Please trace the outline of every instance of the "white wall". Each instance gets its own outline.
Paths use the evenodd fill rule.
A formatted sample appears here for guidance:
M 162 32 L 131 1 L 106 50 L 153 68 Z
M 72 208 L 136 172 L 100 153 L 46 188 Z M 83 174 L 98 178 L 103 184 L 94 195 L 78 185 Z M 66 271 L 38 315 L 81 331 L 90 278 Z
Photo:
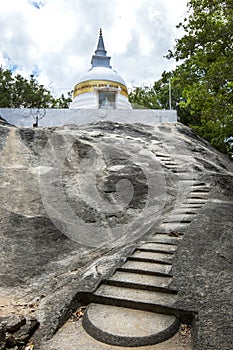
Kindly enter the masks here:
M 37 109 L 16 109 L 0 108 L 0 117 L 4 118 L 9 123 L 18 126 L 31 127 L 35 121 L 35 117 L 38 113 L 39 117 L 44 116 L 39 122 L 39 126 L 60 126 L 70 124 L 84 124 L 94 122 L 100 120 L 108 120 L 114 122 L 141 123 L 146 124 L 152 124 L 165 123 L 169 122 L 173 123 L 177 122 L 177 112 L 174 110 L 136 110 L 130 109 L 126 110 L 106 109 L 51 109 L 39 110 L 39 115 Z

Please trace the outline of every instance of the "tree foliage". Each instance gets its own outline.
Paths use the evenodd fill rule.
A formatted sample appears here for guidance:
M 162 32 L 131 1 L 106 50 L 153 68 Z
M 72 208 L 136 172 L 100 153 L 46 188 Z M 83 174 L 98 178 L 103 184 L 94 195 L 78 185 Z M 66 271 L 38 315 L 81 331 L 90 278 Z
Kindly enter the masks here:
M 169 109 L 170 107 L 169 82 L 171 87 L 170 91 L 171 95 L 171 108 L 177 110 L 178 116 L 182 121 L 184 123 L 188 125 L 190 118 L 190 113 L 189 109 L 181 105 L 182 100 L 182 89 L 175 79 L 173 72 L 163 72 L 162 77 L 157 81 L 155 81 L 152 87 L 137 87 L 132 90 L 129 95 L 129 100 L 134 108 L 137 109 L 149 108 L 152 109 Z
M 146 107 L 153 108 L 168 108 L 168 82 L 170 78 L 172 89 L 172 107 L 177 109 L 181 122 L 191 127 L 201 136 L 209 141 L 219 150 L 226 153 L 232 148 L 233 130 L 233 22 L 233 0 L 190 0 L 188 3 L 188 14 L 184 21 L 176 27 L 183 28 L 184 36 L 177 40 L 174 50 L 169 52 L 167 58 L 176 60 L 179 64 L 173 72 L 163 73 L 162 78 L 156 82 L 150 91 L 141 88 L 133 91 L 130 95 L 130 101 L 134 103 L 138 102 Z M 149 107 L 147 101 L 150 101 Z
M 168 58 L 174 58 L 182 63 L 174 72 L 174 78 L 175 84 L 179 85 L 182 90 L 182 101 L 179 106 L 190 110 L 191 117 L 188 124 L 200 135 L 209 141 L 217 148 L 221 151 L 226 152 L 228 145 L 225 141 L 233 135 L 233 57 L 232 53 L 233 49 L 233 0 L 224 1 L 220 0 L 191 0 L 188 2 L 189 10 L 189 17 L 184 20 L 178 27 L 182 27 L 186 34 L 181 39 L 177 40 L 174 52 L 170 52 Z
M 132 105 L 134 109 L 142 109 L 146 108 L 151 109 L 155 109 L 160 108 L 158 98 L 155 94 L 152 87 L 135 87 L 129 94 L 129 101 Z
M 156 109 L 169 109 L 169 81 L 171 74 L 165 72 L 160 80 L 156 81 L 152 87 L 137 87 L 132 90 L 129 95 L 129 100 L 132 104 L 135 109 L 143 108 Z M 177 106 L 176 105 L 176 98 L 175 93 L 173 90 L 172 103 L 173 107 Z
M 28 80 L 24 78 L 20 75 L 13 76 L 10 70 L 4 69 L 0 66 L 0 107 L 3 108 L 68 108 L 69 104 L 71 101 L 71 93 L 68 93 L 68 97 L 66 97 L 62 94 L 60 98 L 54 98 L 49 90 L 46 89 L 43 85 L 39 84 L 37 80 L 32 76 Z

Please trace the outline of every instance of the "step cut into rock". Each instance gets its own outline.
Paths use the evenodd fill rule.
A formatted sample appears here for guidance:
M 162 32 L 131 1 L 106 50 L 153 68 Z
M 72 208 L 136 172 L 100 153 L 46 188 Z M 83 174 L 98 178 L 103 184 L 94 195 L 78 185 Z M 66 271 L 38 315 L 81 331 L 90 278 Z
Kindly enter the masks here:
M 151 345 L 159 343 L 168 339 L 176 333 L 179 327 L 179 320 L 174 316 L 143 311 L 109 305 L 104 305 L 92 303 L 88 307 L 83 319 L 83 326 L 87 333 L 91 335 L 94 338 L 102 342 L 112 345 L 128 347 L 134 347 Z

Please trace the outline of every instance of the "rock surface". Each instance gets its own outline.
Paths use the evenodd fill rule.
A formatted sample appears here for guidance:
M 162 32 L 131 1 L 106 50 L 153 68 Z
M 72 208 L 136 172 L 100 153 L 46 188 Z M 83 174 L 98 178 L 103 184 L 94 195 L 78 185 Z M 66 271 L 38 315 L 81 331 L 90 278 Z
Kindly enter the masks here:
M 195 310 L 197 314 L 192 323 L 192 333 L 193 349 L 229 349 L 233 346 L 232 327 L 232 280 L 233 246 L 232 221 L 233 163 L 181 124 L 167 124 L 152 126 L 99 122 L 80 126 L 71 125 L 57 128 L 18 128 L 0 123 L 0 172 L 1 176 L 0 191 L 1 202 L 0 215 L 1 226 L 0 239 L 1 245 L 0 268 L 0 315 L 6 316 L 12 313 L 23 315 L 34 315 L 40 321 L 40 326 L 33 340 L 39 350 L 80 304 L 79 293 L 94 292 L 103 279 L 108 279 L 144 241 L 148 240 L 157 232 L 171 238 L 180 238 L 172 263 L 173 278 L 170 286 L 178 291 L 176 307 L 185 310 Z M 146 256 L 140 252 L 141 258 Z
M 0 317 L 0 348 L 1 350 L 14 348 L 16 350 L 22 349 L 28 342 L 30 338 L 34 333 L 39 326 L 39 322 L 35 318 L 31 316 L 24 317 L 21 315 L 11 314 L 4 317 Z

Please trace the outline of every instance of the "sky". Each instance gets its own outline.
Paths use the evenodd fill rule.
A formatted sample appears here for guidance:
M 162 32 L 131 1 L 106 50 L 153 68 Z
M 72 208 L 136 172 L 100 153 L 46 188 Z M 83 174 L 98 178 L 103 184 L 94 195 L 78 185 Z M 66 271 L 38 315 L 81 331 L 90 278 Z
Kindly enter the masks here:
M 129 88 L 136 86 L 147 86 L 158 80 L 164 70 L 169 71 L 175 67 L 175 61 L 163 58 L 175 44 L 175 39 L 183 35 L 175 26 L 184 19 L 187 12 L 187 0 L 0 0 L 0 66 L 11 70 L 15 74 L 19 73 L 28 79 L 32 73 L 40 83 L 50 90 L 55 97 L 72 90 L 82 73 L 91 68 L 90 62 L 97 45 L 99 31 L 102 27 L 106 52 L 111 57 L 111 65 L 123 78 Z

